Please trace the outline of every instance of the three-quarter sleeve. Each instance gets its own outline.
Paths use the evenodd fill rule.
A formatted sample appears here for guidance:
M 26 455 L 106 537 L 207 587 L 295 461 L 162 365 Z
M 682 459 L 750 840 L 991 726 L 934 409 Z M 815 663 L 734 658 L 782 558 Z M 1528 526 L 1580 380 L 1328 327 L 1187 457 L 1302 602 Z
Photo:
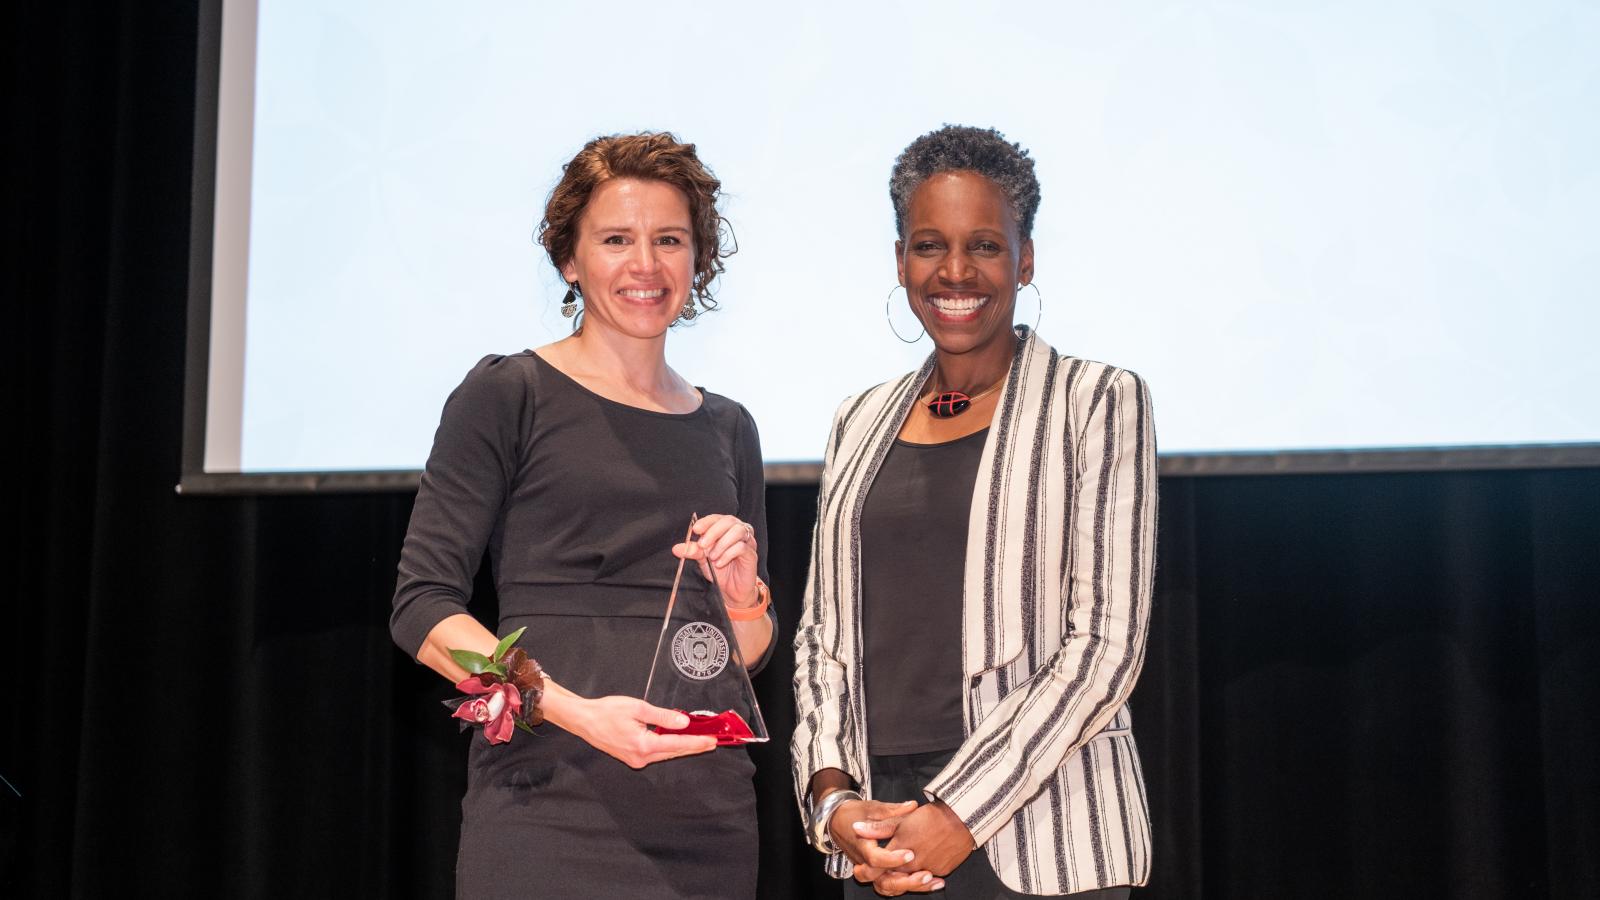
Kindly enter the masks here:
M 402 551 L 390 625 L 394 642 L 415 659 L 430 631 L 444 618 L 467 611 L 472 584 L 516 471 L 523 436 L 531 431 L 532 395 L 524 372 L 507 357 L 491 355 L 479 362 L 447 399 L 418 491 Z
M 808 815 L 811 782 L 816 773 L 827 768 L 841 769 L 859 782 L 867 773 L 853 770 L 847 761 L 845 706 L 840 700 L 848 695 L 847 665 L 836 652 L 829 634 L 830 625 L 837 630 L 837 616 L 827 608 L 830 592 L 823 568 L 821 542 L 827 519 L 835 477 L 835 452 L 839 445 L 847 410 L 856 408 L 855 398 L 847 398 L 834 415 L 824 452 L 809 567 L 794 644 L 795 664 L 792 678 L 796 705 L 795 726 L 791 741 L 791 763 L 795 797 L 803 822 Z M 848 859 L 841 853 L 829 856 L 828 869 L 835 875 L 848 869 Z
M 764 466 L 758 431 L 752 416 L 743 406 L 739 404 L 735 463 L 738 494 L 738 518 L 753 525 L 757 542 L 758 558 L 758 578 L 770 585 L 768 566 L 769 533 L 766 516 Z M 766 613 L 772 624 L 772 638 L 761 658 L 749 666 L 750 675 L 758 673 L 770 661 L 779 633 L 776 609 L 770 605 Z

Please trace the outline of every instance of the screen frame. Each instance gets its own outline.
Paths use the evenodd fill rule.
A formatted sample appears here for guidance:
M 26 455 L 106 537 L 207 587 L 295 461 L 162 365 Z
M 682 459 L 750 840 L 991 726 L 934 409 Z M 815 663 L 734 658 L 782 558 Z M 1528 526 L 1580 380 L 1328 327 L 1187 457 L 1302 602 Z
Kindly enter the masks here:
M 195 110 L 183 430 L 179 494 L 228 496 L 288 494 L 410 492 L 418 488 L 420 469 L 219 473 L 205 471 L 211 361 L 212 315 L 223 28 L 223 0 L 201 0 L 197 33 Z M 1600 467 L 1600 442 L 1579 443 L 1385 447 L 1159 454 L 1159 475 L 1177 477 L 1432 472 L 1496 469 L 1548 469 Z M 806 485 L 820 482 L 821 461 L 768 462 L 764 467 L 767 484 Z
M 1422 473 L 1520 469 L 1600 468 L 1600 443 L 1551 445 L 1543 444 L 1414 448 L 1379 448 L 1334 451 L 1300 450 L 1271 453 L 1165 454 L 1157 456 L 1159 477 L 1192 477 Z M 417 490 L 422 470 L 373 470 L 325 472 L 272 472 L 236 474 L 186 473 L 176 490 L 183 495 L 242 496 L 288 494 L 406 493 Z M 820 482 L 821 462 L 777 462 L 764 465 L 766 485 L 815 485 Z

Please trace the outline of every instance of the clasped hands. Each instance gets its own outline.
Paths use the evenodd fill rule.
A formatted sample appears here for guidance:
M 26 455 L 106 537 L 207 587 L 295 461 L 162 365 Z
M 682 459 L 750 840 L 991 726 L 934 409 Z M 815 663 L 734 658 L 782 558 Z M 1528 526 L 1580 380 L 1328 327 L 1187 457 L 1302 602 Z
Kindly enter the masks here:
M 853 875 L 858 882 L 872 884 L 878 894 L 888 896 L 943 889 L 943 877 L 957 868 L 975 848 L 971 832 L 949 807 L 939 801 L 919 805 L 915 800 L 897 803 L 863 800 L 843 802 L 834 812 L 828 826 L 833 843 L 854 863 Z

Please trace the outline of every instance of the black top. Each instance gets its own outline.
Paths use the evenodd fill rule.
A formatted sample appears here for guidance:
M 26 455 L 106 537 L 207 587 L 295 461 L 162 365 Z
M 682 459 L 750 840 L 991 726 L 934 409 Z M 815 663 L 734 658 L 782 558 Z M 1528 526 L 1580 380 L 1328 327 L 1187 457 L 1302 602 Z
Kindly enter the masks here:
M 391 623 L 396 642 L 413 656 L 439 620 L 465 610 L 475 573 L 487 549 L 500 601 L 500 635 L 527 626 L 520 644 L 560 683 L 585 696 L 642 695 L 677 563 L 669 548 L 683 538 L 691 513 L 733 513 L 754 525 L 764 563 L 767 538 L 761 454 L 753 422 L 740 405 L 707 391 L 699 409 L 682 415 L 650 412 L 600 397 L 530 352 L 481 360 L 447 401 L 416 499 L 402 555 Z M 489 746 L 480 730 L 471 738 L 456 871 L 456 897 L 466 900 L 537 895 L 567 898 L 754 898 L 758 853 L 750 754 L 732 748 L 664 761 L 636 771 L 552 724 L 498 746 Z M 692 565 L 685 569 L 679 603 L 705 584 Z M 453 727 L 440 709 L 438 728 Z
M 755 424 L 743 406 L 709 391 L 698 409 L 685 415 L 649 411 L 600 397 L 528 350 L 514 355 L 484 357 L 447 400 L 418 492 L 400 562 L 391 626 L 397 644 L 414 658 L 430 630 L 445 617 L 465 611 L 474 575 L 487 548 L 503 620 L 530 615 L 661 618 L 676 564 L 669 548 L 683 539 L 691 514 L 732 513 L 755 526 L 764 581 L 767 545 L 762 460 Z M 559 682 L 583 695 L 641 694 L 653 644 L 639 661 L 610 659 L 581 626 L 570 635 L 531 635 L 529 650 Z M 684 590 L 703 584 L 692 566 L 684 570 Z
M 963 742 L 962 602 L 969 515 L 977 471 L 988 428 L 953 441 L 929 445 L 896 440 L 874 479 L 863 509 L 861 529 L 862 589 L 862 629 L 869 752 L 873 755 L 898 755 L 951 749 Z

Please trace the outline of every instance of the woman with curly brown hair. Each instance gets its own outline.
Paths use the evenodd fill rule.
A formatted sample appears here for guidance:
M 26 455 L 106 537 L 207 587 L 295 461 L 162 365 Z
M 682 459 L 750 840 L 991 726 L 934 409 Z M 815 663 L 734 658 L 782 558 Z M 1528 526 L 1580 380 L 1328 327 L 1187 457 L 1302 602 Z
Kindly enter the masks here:
M 498 640 L 465 610 L 484 550 L 490 554 L 500 607 L 500 634 L 526 627 L 518 646 L 546 670 L 539 712 L 549 724 L 492 747 L 482 732 L 472 739 L 457 870 L 460 897 L 749 897 L 754 895 L 757 846 L 752 762 L 742 751 L 712 752 L 716 738 L 656 732 L 686 725 L 685 715 L 634 698 L 654 649 L 673 572 L 664 551 L 695 561 L 727 603 L 740 658 L 759 668 L 771 649 L 775 625 L 763 579 L 766 536 L 762 461 L 756 429 L 742 405 L 696 387 L 666 364 L 665 345 L 670 327 L 713 305 L 710 284 L 722 270 L 720 184 L 686 144 L 665 133 L 596 138 L 569 163 L 548 201 L 538 238 L 569 288 L 562 311 L 580 323 L 571 336 L 533 351 L 483 358 L 446 402 L 404 543 L 391 624 L 398 645 L 454 683 L 468 674 L 449 653 L 454 648 L 490 654 Z M 678 543 L 692 511 L 701 513 L 691 542 Z

